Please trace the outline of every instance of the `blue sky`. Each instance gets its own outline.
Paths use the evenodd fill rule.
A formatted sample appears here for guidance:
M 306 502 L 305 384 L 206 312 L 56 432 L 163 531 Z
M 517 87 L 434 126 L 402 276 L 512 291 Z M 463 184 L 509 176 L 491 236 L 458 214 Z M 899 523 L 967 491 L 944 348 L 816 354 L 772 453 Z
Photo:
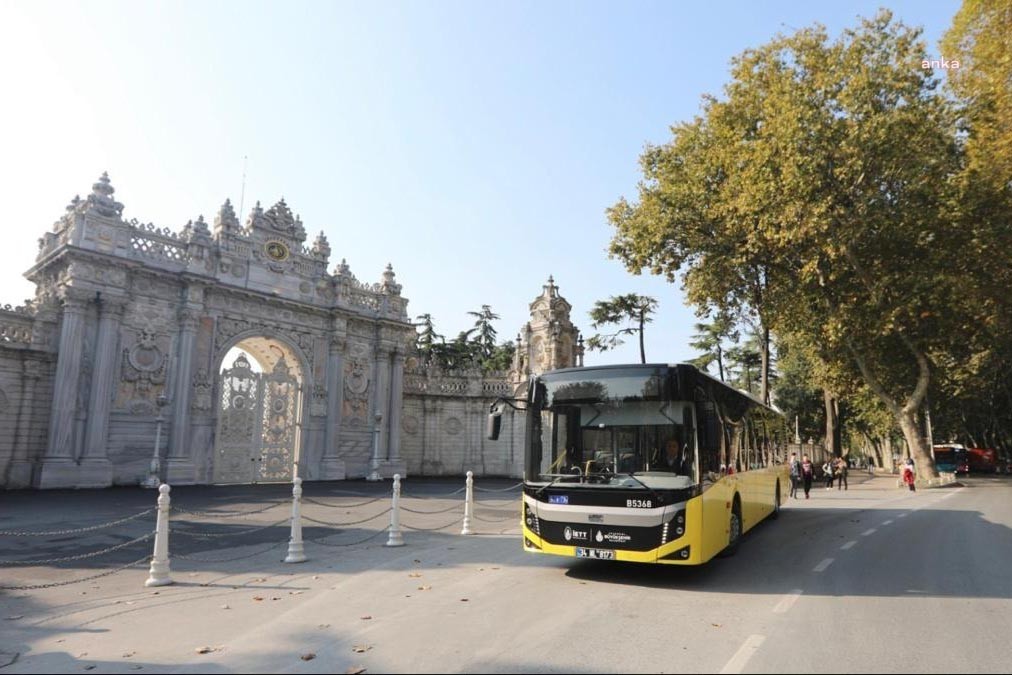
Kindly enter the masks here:
M 590 336 L 588 312 L 596 300 L 632 291 L 659 299 L 658 316 L 647 332 L 647 360 L 675 362 L 695 356 L 688 345 L 695 319 L 677 284 L 629 273 L 605 253 L 612 233 L 603 211 L 621 196 L 634 197 L 643 145 L 667 142 L 671 125 L 697 114 L 701 95 L 721 93 L 732 56 L 784 32 L 821 21 L 834 35 L 885 5 L 907 24 L 924 26 L 928 58 L 939 57 L 937 43 L 960 4 L 954 1 L 882 2 L 238 2 L 0 2 L 0 182 L 5 214 L 5 245 L 0 248 L 0 303 L 18 304 L 35 290 L 21 275 L 33 263 L 37 242 L 74 194 L 83 193 L 107 169 L 128 217 L 177 229 L 201 213 L 210 221 L 226 197 L 239 206 L 246 160 L 245 214 L 257 199 L 266 207 L 283 196 L 313 237 L 322 229 L 332 245 L 332 267 L 345 258 L 360 281 L 378 281 L 386 263 L 392 263 L 413 316 L 431 312 L 438 331 L 451 338 L 474 322 L 466 313 L 491 304 L 501 338 L 513 338 L 529 316 L 528 306 L 551 273 L 574 309 L 572 320 Z M 614 352 L 587 355 L 587 364 L 639 361 L 633 339 Z

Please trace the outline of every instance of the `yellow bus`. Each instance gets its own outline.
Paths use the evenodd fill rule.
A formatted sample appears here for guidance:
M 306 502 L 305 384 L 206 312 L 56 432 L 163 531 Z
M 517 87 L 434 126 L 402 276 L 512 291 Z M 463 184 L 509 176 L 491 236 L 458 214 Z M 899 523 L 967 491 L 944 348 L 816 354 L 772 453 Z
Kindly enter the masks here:
M 733 553 L 743 535 L 767 517 L 778 516 L 784 494 L 789 492 L 789 469 L 785 460 L 786 424 L 780 412 L 686 364 L 648 364 L 570 368 L 553 371 L 531 379 L 526 398 L 515 403 L 501 399 L 493 404 L 489 418 L 488 438 L 498 438 L 504 403 L 526 411 L 526 426 L 522 526 L 525 551 L 581 558 L 698 566 L 720 553 Z

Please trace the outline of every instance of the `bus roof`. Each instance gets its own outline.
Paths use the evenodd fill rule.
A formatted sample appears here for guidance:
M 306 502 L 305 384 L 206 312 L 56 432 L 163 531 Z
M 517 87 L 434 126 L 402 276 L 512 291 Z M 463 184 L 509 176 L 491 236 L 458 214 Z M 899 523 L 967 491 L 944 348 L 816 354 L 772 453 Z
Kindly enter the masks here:
M 765 403 L 749 392 L 736 388 L 700 369 L 696 365 L 685 363 L 634 363 L 632 364 L 613 364 L 563 368 L 550 371 L 541 374 L 546 375 L 561 373 L 571 373 L 575 372 L 640 369 L 645 370 L 654 370 L 663 368 L 681 373 L 688 371 L 698 378 L 704 378 L 710 382 L 711 386 L 716 386 L 726 391 L 746 398 L 757 405 L 768 409 L 779 415 L 785 414 L 775 406 Z

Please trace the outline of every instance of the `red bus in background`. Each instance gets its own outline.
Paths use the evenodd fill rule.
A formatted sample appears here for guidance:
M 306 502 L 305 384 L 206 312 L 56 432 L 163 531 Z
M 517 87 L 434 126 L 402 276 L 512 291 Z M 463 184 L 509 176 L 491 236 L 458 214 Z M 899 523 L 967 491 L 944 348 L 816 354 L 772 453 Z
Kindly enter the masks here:
M 995 473 L 998 467 L 997 454 L 994 449 L 974 448 L 968 448 L 967 451 L 969 470 L 976 473 Z

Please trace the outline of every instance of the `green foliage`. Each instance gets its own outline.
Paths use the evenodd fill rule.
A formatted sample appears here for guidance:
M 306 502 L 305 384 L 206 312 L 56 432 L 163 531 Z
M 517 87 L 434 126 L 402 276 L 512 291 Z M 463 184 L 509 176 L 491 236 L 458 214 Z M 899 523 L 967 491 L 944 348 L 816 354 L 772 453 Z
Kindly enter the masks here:
M 681 272 L 689 299 L 701 307 L 747 308 L 776 333 L 797 335 L 818 346 L 827 368 L 845 377 L 858 374 L 892 413 L 925 466 L 931 464 L 913 423 L 930 381 L 930 354 L 945 347 L 949 331 L 966 323 L 958 300 L 960 281 L 950 270 L 951 251 L 959 250 L 961 235 L 946 218 L 960 157 L 953 106 L 939 91 L 933 72 L 920 67 L 926 49 L 917 30 L 906 27 L 884 11 L 832 41 L 819 25 L 777 38 L 735 58 L 725 100 L 706 98 L 701 116 L 675 127 L 670 144 L 648 148 L 641 159 L 644 176 L 636 205 L 621 199 L 608 213 L 616 231 L 610 249 L 632 272 L 648 269 L 672 279 Z
M 467 313 L 476 318 L 474 327 L 458 334 L 456 338 L 449 342 L 435 330 L 431 314 L 423 314 L 416 318 L 421 322 L 415 325 L 420 328 L 416 340 L 416 348 L 423 363 L 434 365 L 445 370 L 462 370 L 477 367 L 486 372 L 504 371 L 510 367 L 515 349 L 515 345 L 508 341 L 498 345 L 494 344 L 497 334 L 492 322 L 501 318 L 492 312 L 489 305 L 483 305 L 480 311 Z
M 721 381 L 725 381 L 725 374 L 726 342 L 736 343 L 739 338 L 739 332 L 735 329 L 733 319 L 727 311 L 718 311 L 710 322 L 699 322 L 695 324 L 696 333 L 690 343 L 691 348 L 701 352 L 700 356 L 690 361 L 690 363 L 704 370 L 708 370 L 709 366 L 715 363 L 717 367 L 717 375 Z
M 652 316 L 658 304 L 654 298 L 632 294 L 611 297 L 605 301 L 597 301 L 590 313 L 593 328 L 597 329 L 604 325 L 628 324 L 612 333 L 596 334 L 588 339 L 586 346 L 589 349 L 603 352 L 625 343 L 620 336 L 627 335 L 638 335 L 640 348 L 641 363 L 645 363 L 644 330 L 645 324 L 653 321 Z

